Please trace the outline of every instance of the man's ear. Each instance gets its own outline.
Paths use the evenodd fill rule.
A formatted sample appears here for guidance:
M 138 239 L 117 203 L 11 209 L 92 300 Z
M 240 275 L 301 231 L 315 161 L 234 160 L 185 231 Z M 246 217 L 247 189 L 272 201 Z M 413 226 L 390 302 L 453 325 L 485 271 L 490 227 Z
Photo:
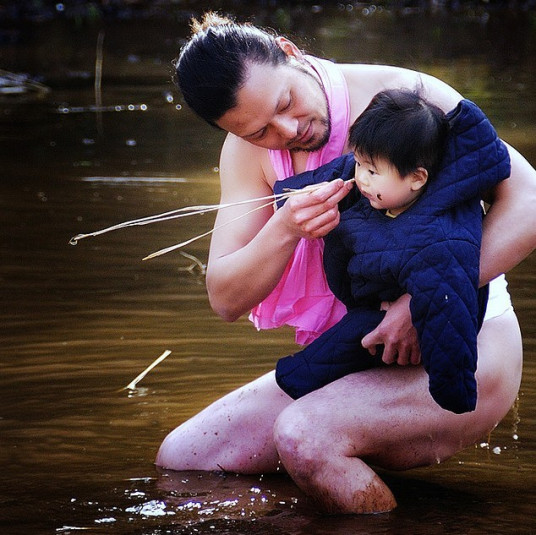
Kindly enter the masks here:
M 428 177 L 428 172 L 424 167 L 419 167 L 411 173 L 411 188 L 413 191 L 417 191 L 421 189 L 427 183 Z
M 275 38 L 276 44 L 280 47 L 283 52 L 290 58 L 294 58 L 300 62 L 303 58 L 303 53 L 293 42 L 283 36 L 279 36 Z

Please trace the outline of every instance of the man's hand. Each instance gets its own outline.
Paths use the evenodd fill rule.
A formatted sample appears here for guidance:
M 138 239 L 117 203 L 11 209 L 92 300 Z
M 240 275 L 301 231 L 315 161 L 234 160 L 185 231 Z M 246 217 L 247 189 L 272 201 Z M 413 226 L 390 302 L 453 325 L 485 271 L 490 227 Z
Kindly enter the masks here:
M 391 303 L 382 303 L 382 309 L 386 310 L 386 314 L 382 322 L 371 332 L 362 339 L 362 347 L 367 348 L 371 355 L 376 355 L 376 345 L 384 345 L 384 349 L 382 360 L 387 364 L 391 364 L 395 362 L 399 365 L 406 365 L 410 363 L 416 365 L 420 363 L 421 357 L 416 331 L 411 321 L 411 316 L 409 305 L 411 298 L 410 294 L 405 294 L 395 301 Z
M 320 184 L 318 188 L 310 192 L 294 195 L 288 198 L 282 210 L 286 214 L 285 218 L 286 224 L 292 233 L 306 239 L 322 238 L 339 224 L 338 202 L 347 195 L 352 188 L 354 184 L 338 179 L 328 183 Z

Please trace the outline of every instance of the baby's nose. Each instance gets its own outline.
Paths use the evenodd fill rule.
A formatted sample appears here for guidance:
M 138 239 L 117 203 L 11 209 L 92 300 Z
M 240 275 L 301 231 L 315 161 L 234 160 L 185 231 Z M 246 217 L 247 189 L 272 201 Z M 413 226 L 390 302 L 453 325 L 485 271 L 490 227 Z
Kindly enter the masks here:
M 356 165 L 355 176 L 356 182 L 360 185 L 367 185 L 368 183 L 368 177 L 367 179 L 368 174 L 365 170 L 357 166 Z

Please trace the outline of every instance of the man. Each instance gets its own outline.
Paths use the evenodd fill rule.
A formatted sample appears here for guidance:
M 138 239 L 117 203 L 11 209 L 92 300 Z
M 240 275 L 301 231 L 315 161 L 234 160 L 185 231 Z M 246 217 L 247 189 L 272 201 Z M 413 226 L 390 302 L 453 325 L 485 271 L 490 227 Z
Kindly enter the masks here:
M 362 340 L 372 354 L 377 344 L 384 344 L 383 361 L 394 365 L 346 376 L 294 402 L 278 388 L 272 372 L 224 397 L 169 434 L 158 451 L 157 465 L 173 469 L 225 470 L 246 473 L 274 472 L 281 462 L 297 484 L 327 512 L 358 513 L 388 511 L 397 505 L 393 494 L 369 465 L 399 470 L 435 463 L 451 456 L 488 433 L 507 413 L 517 394 L 521 377 L 522 355 L 520 333 L 503 278 L 493 282 L 487 315 L 478 338 L 478 403 L 475 411 L 458 416 L 438 408 L 428 392 L 426 374 L 419 363 L 419 353 L 408 307 L 410 295 L 384 306 L 388 311 L 381 325 Z M 456 106 L 462 95 L 437 79 L 408 70 L 374 65 L 335 65 L 305 56 L 293 43 L 281 37 L 276 38 L 252 26 L 238 24 L 208 13 L 201 24 L 193 24 L 194 34 L 177 61 L 178 83 L 187 103 L 207 121 L 229 132 L 221 153 L 221 203 L 269 196 L 276 180 L 318 165 L 348 150 L 340 137 L 378 91 L 388 88 L 421 86 L 428 98 L 447 112 Z M 319 240 L 339 223 L 337 204 L 350 190 L 338 179 L 311 193 L 292 197 L 275 214 L 270 207 L 255 211 L 213 234 L 207 273 L 207 287 L 212 308 L 225 320 L 233 321 L 251 309 L 257 326 L 278 325 L 282 317 L 307 339 L 314 338 L 340 317 L 341 311 L 327 293 L 311 301 L 306 290 L 295 298 L 296 307 L 286 297 L 300 286 L 322 288 L 322 281 L 309 281 L 318 275 Z M 480 283 L 484 284 L 516 265 L 536 247 L 536 171 L 511 147 L 512 175 L 492 191 L 493 206 L 485 219 L 482 246 Z M 241 205 L 219 212 L 216 227 L 252 209 Z M 314 322 L 307 311 L 315 309 Z M 311 259 L 310 269 L 302 263 Z

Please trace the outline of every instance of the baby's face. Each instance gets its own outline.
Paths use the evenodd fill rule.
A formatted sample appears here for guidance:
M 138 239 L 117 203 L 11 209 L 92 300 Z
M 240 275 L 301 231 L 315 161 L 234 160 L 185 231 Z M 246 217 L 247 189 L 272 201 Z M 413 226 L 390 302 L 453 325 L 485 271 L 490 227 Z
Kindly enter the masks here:
M 420 187 L 416 191 L 413 172 L 403 177 L 390 162 L 382 158 L 377 158 L 373 160 L 355 151 L 354 156 L 356 162 L 355 169 L 355 175 L 356 183 L 362 195 L 369 199 L 373 208 L 381 210 L 388 210 L 395 215 L 399 214 L 412 204 L 419 195 Z

